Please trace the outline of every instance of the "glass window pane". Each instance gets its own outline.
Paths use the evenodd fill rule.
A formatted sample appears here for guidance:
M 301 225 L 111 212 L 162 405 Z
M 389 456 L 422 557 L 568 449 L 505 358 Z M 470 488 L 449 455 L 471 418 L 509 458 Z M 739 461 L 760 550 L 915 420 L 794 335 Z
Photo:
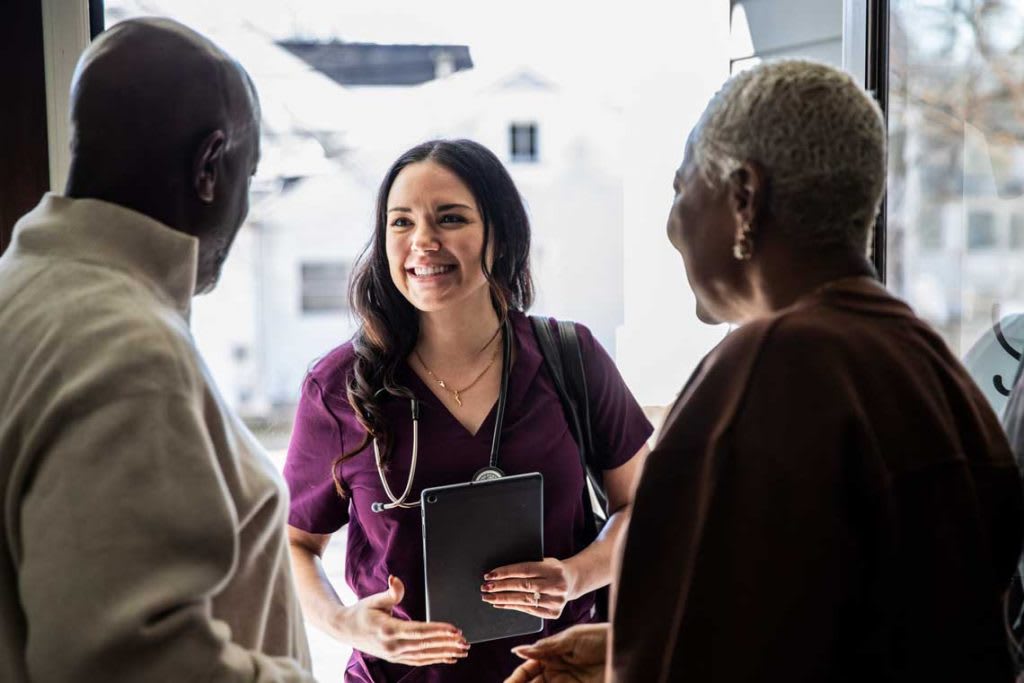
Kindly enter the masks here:
M 515 162 L 528 161 L 536 161 L 538 157 L 537 142 L 537 123 L 512 123 L 510 127 L 510 159 Z
M 301 268 L 301 278 L 302 282 L 301 297 L 302 313 L 341 312 L 347 310 L 347 286 L 349 275 L 349 266 L 345 263 L 302 263 Z
M 914 306 L 918 313 L 934 325 L 966 365 L 997 411 L 1001 412 L 1017 368 L 1016 351 L 1024 347 L 1024 196 L 1024 12 L 1021 3 L 1004 0 L 966 0 L 959 2 L 928 0 L 892 0 L 890 21 L 889 158 L 887 275 L 889 286 Z
M 1024 250 L 1024 213 L 1013 213 L 1011 217 L 1009 241 L 1009 248 L 1012 250 Z
M 917 233 L 920 249 L 925 250 L 942 250 L 944 243 L 943 222 L 942 211 L 938 208 L 930 205 L 920 208 L 916 223 L 919 227 Z
M 967 244 L 968 250 L 973 251 L 995 247 L 997 242 L 995 227 L 995 218 L 990 211 L 980 210 L 972 210 L 968 212 L 967 233 Z

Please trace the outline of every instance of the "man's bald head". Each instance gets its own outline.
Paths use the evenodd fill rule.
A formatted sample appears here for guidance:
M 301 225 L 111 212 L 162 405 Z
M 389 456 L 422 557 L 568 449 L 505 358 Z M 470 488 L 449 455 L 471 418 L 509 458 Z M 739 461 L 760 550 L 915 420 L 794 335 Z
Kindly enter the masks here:
M 67 190 L 68 196 L 98 198 L 134 209 L 201 240 L 197 292 L 212 287 L 232 241 L 248 210 L 248 182 L 258 160 L 259 108 L 254 86 L 240 65 L 208 39 L 178 23 L 163 18 L 123 21 L 102 34 L 84 53 L 75 72 L 71 91 L 72 163 Z

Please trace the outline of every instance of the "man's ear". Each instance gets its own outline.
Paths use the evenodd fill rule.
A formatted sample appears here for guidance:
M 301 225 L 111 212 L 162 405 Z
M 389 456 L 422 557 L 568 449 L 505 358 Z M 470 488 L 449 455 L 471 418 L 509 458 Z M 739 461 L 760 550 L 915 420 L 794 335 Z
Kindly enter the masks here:
M 755 161 L 746 161 L 730 175 L 728 188 L 730 203 L 738 225 L 744 225 L 756 232 L 759 225 L 766 216 L 766 204 L 767 196 L 766 177 L 763 167 Z
M 214 202 L 216 185 L 219 177 L 219 171 L 226 148 L 226 134 L 221 130 L 215 130 L 204 139 L 196 153 L 193 169 L 193 185 L 199 199 L 203 202 L 208 204 Z

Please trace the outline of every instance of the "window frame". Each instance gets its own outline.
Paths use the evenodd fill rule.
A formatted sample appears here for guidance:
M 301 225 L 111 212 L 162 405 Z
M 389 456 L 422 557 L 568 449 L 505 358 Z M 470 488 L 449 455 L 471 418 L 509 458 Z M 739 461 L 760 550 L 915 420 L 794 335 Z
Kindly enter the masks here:
M 844 44 L 844 68 L 858 78 L 865 89 L 871 93 L 882 111 L 888 141 L 889 41 L 890 5 L 888 0 L 843 0 L 844 8 L 843 40 Z M 887 194 L 884 193 L 874 227 L 871 248 L 871 261 L 881 282 L 885 284 L 887 276 L 887 215 L 888 209 Z M 885 179 L 888 185 L 888 169 Z
M 539 143 L 539 125 L 537 121 L 518 121 L 514 120 L 509 122 L 509 159 L 512 163 L 535 164 L 540 162 Z M 516 153 L 516 144 L 520 131 L 529 136 L 529 153 Z
M 347 286 L 352 273 L 352 263 L 338 260 L 300 260 L 299 265 L 299 312 L 302 317 L 307 317 L 328 314 L 347 314 L 350 310 L 347 294 Z M 317 305 L 308 305 L 312 301 L 325 300 L 332 297 L 340 301 L 339 306 Z M 339 287 L 326 287 L 334 280 L 341 282 Z M 341 277 L 331 277 L 339 274 Z

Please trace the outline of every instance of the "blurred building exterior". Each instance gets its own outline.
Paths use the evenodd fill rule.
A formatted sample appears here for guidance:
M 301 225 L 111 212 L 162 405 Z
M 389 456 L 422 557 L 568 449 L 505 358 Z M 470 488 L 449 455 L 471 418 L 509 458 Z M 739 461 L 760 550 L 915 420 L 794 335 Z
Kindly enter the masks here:
M 722 77 L 765 59 L 796 56 L 843 64 L 843 0 L 733 0 L 698 22 L 670 21 L 670 7 L 658 26 L 628 17 L 626 28 L 657 32 L 663 22 L 680 46 L 706 41 L 704 63 L 681 60 L 676 70 L 643 72 L 644 47 L 634 44 L 628 63 L 641 65 L 630 77 L 607 82 L 611 98 L 562 84 L 536 65 L 498 69 L 478 67 L 466 45 L 396 45 L 272 38 L 238 17 L 212 12 L 185 18 L 237 56 L 251 72 L 263 98 L 264 160 L 253 187 L 254 206 L 217 292 L 196 302 L 195 334 L 228 399 L 251 418 L 289 413 L 308 365 L 354 332 L 344 294 L 353 263 L 370 234 L 375 190 L 388 164 L 406 148 L 432 137 L 470 137 L 487 145 L 505 161 L 527 201 L 534 228 L 534 264 L 539 296 L 534 311 L 586 322 L 613 355 L 640 403 L 651 406 L 669 404 L 696 362 L 727 330 L 697 324 L 678 256 L 668 248 L 664 235 L 670 169 L 680 162 L 686 121 L 693 121 Z M 1024 309 L 1024 10 L 1011 0 L 892 0 L 891 14 L 887 279 L 966 361 L 995 405 L 1013 377 L 1024 329 L 1013 317 Z M 172 0 L 107 0 L 108 22 L 144 14 L 177 14 Z M 663 204 L 651 200 L 662 185 L 666 190 Z M 1005 318 L 1002 342 L 992 324 Z
M 506 164 L 527 203 L 533 229 L 533 266 L 539 294 L 533 312 L 584 321 L 613 353 L 615 332 L 623 320 L 623 213 L 619 110 L 589 94 L 563 87 L 530 67 L 492 73 L 473 67 L 468 47 L 453 45 L 355 45 L 338 42 L 274 41 L 240 20 L 234 24 L 192 25 L 223 46 L 246 67 L 258 87 L 263 111 L 263 160 L 253 184 L 253 205 L 216 292 L 195 302 L 193 330 L 225 398 L 249 419 L 285 419 L 292 413 L 306 369 L 319 357 L 352 336 L 357 326 L 348 310 L 347 285 L 355 261 L 371 235 L 377 186 L 391 162 L 409 147 L 431 138 L 471 138 L 491 148 Z M 154 0 L 108 2 L 108 25 L 130 16 L 173 13 L 173 3 Z

